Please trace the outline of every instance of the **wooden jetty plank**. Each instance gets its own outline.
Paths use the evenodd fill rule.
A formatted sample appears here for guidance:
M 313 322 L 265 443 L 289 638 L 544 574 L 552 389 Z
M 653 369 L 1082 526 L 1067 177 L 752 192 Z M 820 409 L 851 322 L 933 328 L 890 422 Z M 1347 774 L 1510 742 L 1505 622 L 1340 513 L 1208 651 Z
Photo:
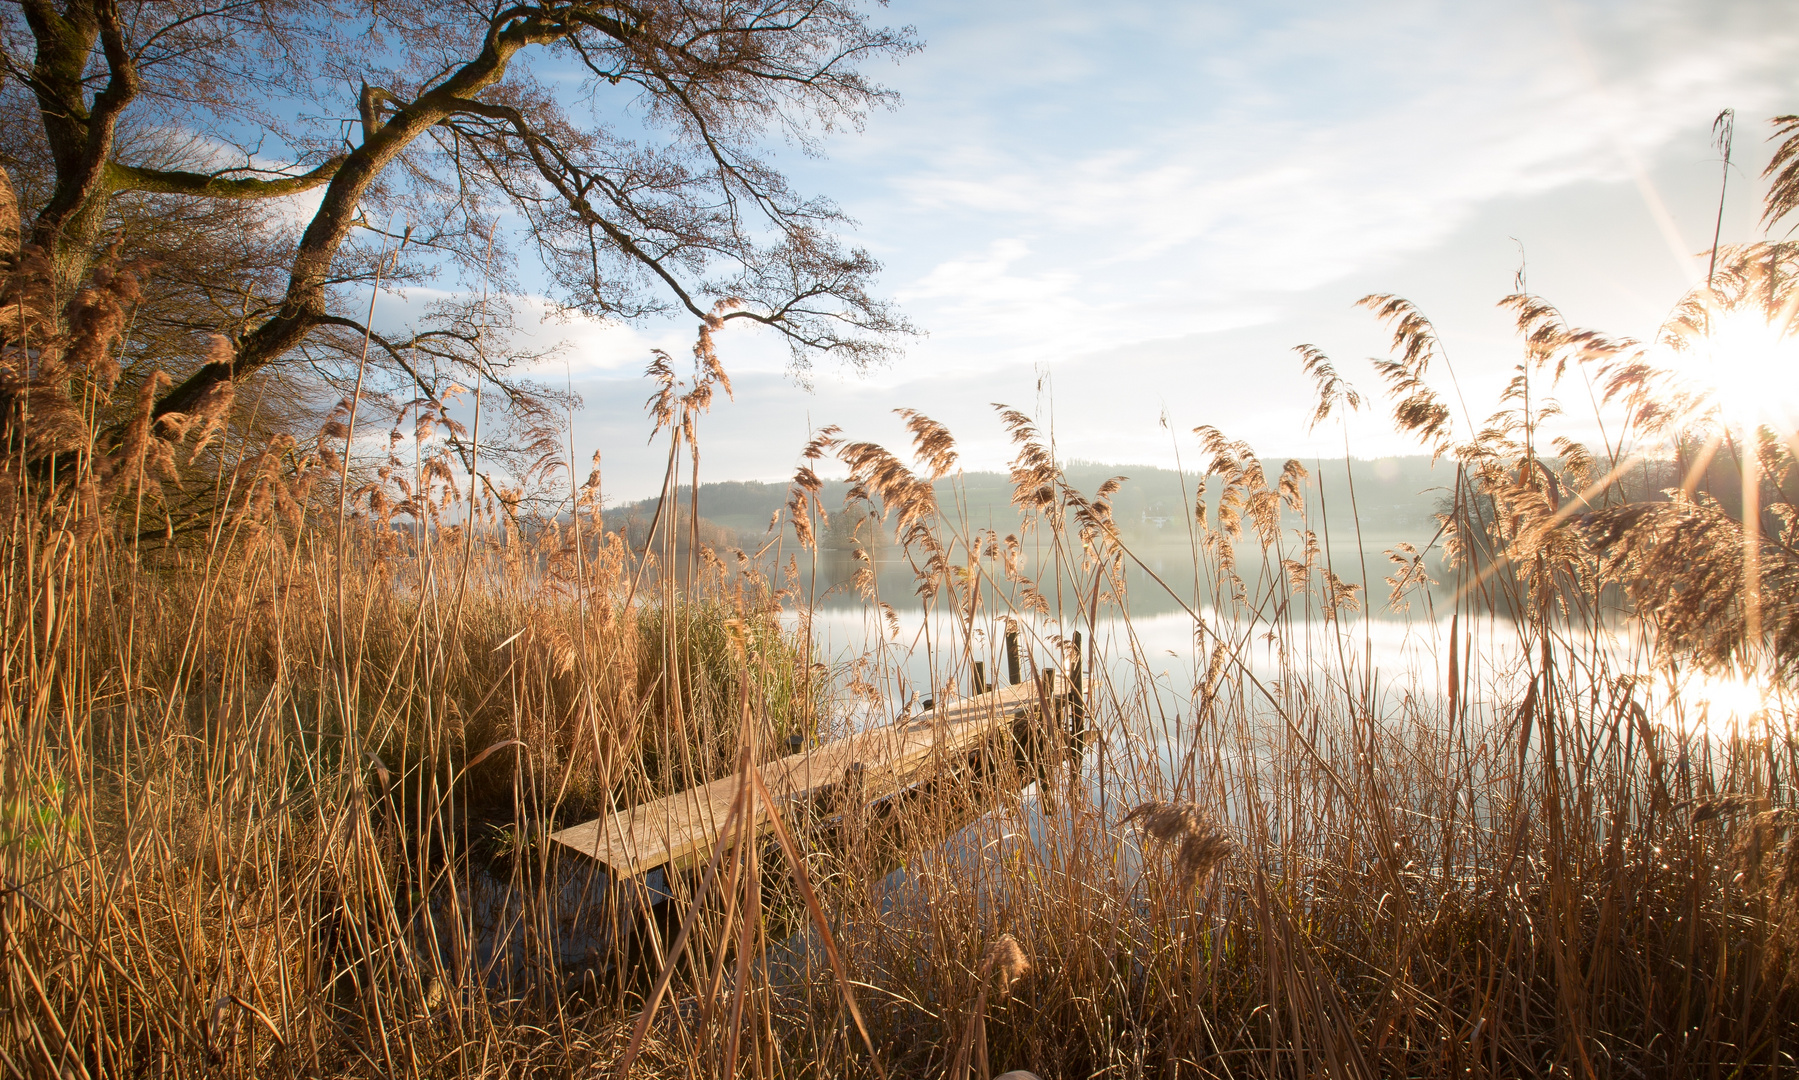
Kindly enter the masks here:
M 1010 720 L 1016 710 L 1037 705 L 1038 687 L 1029 681 L 949 703 L 910 719 L 862 732 L 761 766 L 762 777 L 776 801 L 783 803 L 806 799 L 842 781 L 852 765 L 861 764 L 863 798 L 877 799 L 907 786 L 936 757 L 953 758 L 971 751 Z M 557 832 L 549 838 L 604 864 L 619 878 L 635 876 L 684 858 L 711 852 L 736 797 L 739 777 L 734 775 Z M 769 808 L 758 804 L 755 824 L 758 831 L 765 827 Z

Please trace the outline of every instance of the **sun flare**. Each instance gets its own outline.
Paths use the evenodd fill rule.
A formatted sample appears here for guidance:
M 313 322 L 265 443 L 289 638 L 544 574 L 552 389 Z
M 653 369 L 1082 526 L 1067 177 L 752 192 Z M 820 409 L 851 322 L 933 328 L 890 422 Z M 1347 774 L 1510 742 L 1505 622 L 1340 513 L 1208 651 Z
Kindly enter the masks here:
M 1677 367 L 1716 407 L 1725 423 L 1735 426 L 1771 425 L 1784 432 L 1799 428 L 1799 340 L 1786 319 L 1771 319 L 1757 306 L 1729 308 L 1713 313 L 1708 331 L 1689 339 L 1677 355 Z
M 1758 733 L 1771 725 L 1779 711 L 1776 699 L 1765 679 L 1753 673 L 1735 672 L 1693 674 L 1673 694 L 1679 707 L 1674 711 L 1676 726 L 1699 725 L 1715 736 Z

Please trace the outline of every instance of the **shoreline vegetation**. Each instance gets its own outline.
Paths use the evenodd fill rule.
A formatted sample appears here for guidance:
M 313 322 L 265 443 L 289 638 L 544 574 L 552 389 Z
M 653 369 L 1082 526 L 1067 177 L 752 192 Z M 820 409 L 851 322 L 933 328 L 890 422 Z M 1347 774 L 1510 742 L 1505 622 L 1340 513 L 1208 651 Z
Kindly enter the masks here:
M 1020 1069 L 1061 1078 L 1776 1077 L 1799 1073 L 1799 746 L 1791 708 L 1799 658 L 1799 441 L 1715 393 L 1731 341 L 1788 358 L 1799 320 L 1799 244 L 1773 241 L 1717 250 L 1712 272 L 1647 343 L 1576 327 L 1539 296 L 1507 296 L 1521 348 L 1512 382 L 1479 414 L 1438 390 L 1450 363 L 1426 314 L 1394 295 L 1361 302 L 1393 335 L 1369 391 L 1304 345 L 1314 427 L 1378 406 L 1423 455 L 1323 478 L 1206 426 L 1181 436 L 1200 466 L 1128 479 L 1064 460 L 1035 415 L 995 408 L 1015 458 L 1005 476 L 960 471 L 954 434 L 906 408 L 910 447 L 881 447 L 834 426 L 815 433 L 772 509 L 766 488 L 694 487 L 707 415 L 731 390 L 713 333 L 747 317 L 807 348 L 868 363 L 911 327 L 865 289 L 878 265 L 829 235 L 841 215 L 730 148 L 850 122 L 891 98 L 850 62 L 906 54 L 917 42 L 828 0 L 772 7 L 759 34 L 700 4 L 636 21 L 585 4 L 514 8 L 464 24 L 462 8 L 370 6 L 428 78 L 406 94 L 361 83 L 360 142 L 305 172 L 226 167 L 119 119 L 143 87 L 182 103 L 215 92 L 210 56 L 255 68 L 312 40 L 361 49 L 363 13 L 294 26 L 228 13 L 142 24 L 171 51 L 144 79 L 119 20 L 35 19 L 37 108 L 58 153 L 41 161 L 31 224 L 0 184 L 0 1072 L 13 1077 L 357 1077 L 980 1078 Z M 691 376 L 654 352 L 648 425 L 669 456 L 662 500 L 608 510 L 600 471 L 572 460 L 569 400 L 504 374 L 485 299 L 396 344 L 353 319 L 424 246 L 498 281 L 487 196 L 528 209 L 552 269 L 605 313 L 661 311 L 665 284 L 700 322 Z M 1025 677 L 1082 670 L 1083 743 L 1037 773 L 999 759 L 963 781 L 918 785 L 873 828 L 850 799 L 831 843 L 768 794 L 756 765 L 997 681 L 992 627 L 1020 633 Z M 547 838 L 563 827 L 731 777 L 737 794 L 705 863 L 615 882 Z M 319 189 L 318 215 L 295 239 L 245 210 L 191 224 L 214 244 L 181 264 L 214 274 L 180 295 L 111 230 L 127 214 Z M 536 45 L 582 52 L 589 90 L 639 84 L 672 143 L 646 150 L 579 123 L 508 62 Z M 832 589 L 890 632 L 859 657 L 824 657 L 814 633 Z M 1372 609 L 1426 638 L 1435 666 L 1376 667 Z M 1799 207 L 1799 118 L 1783 117 L 1767 223 Z M 1173 666 L 1133 626 L 1133 592 L 1190 621 Z M 416 230 L 357 209 L 421 194 L 456 206 Z M 1696 673 L 1744 690 L 1734 707 L 1678 691 Z M 242 273 L 214 253 L 253 234 L 270 245 Z M 900 606 L 922 610 L 918 646 L 897 643 Z M 847 583 L 820 580 L 821 550 L 848 561 Z M 744 295 L 707 293 L 718 263 Z
M 15 1075 L 987 1077 L 1013 1067 L 1062 1076 L 1782 1075 L 1795 1067 L 1799 849 L 1791 778 L 1799 764 L 1783 678 L 1793 652 L 1787 444 L 1760 438 L 1761 590 L 1743 591 L 1743 523 L 1703 489 L 1632 500 L 1603 458 L 1567 441 L 1536 450 L 1561 362 L 1588 364 L 1627 404 L 1652 375 L 1517 298 L 1528 351 L 1513 390 L 1473 441 L 1459 443 L 1421 375 L 1434 354 L 1428 323 L 1399 300 L 1379 299 L 1401 357 L 1384 370 L 1401 424 L 1454 467 L 1439 539 L 1452 574 L 1445 685 L 1366 668 L 1356 612 L 1371 602 L 1400 606 L 1431 583 L 1417 547 L 1387 567 L 1386 596 L 1370 597 L 1322 561 L 1326 531 L 1353 530 L 1355 508 L 1313 506 L 1299 462 L 1276 470 L 1209 428 L 1189 556 L 1215 601 L 1194 618 L 1193 680 L 1173 713 L 1140 662 L 1085 665 L 1092 746 L 1051 774 L 940 788 L 906 805 L 903 832 L 829 847 L 798 831 L 718 848 L 709 865 L 659 885 L 595 890 L 592 869 L 542 839 L 560 825 L 736 773 L 746 816 L 752 763 L 838 734 L 851 704 L 886 710 L 880 653 L 828 670 L 807 644 L 803 578 L 791 543 L 761 564 L 658 527 L 635 549 L 606 527 L 597 477 L 566 492 L 574 511 L 531 519 L 528 503 L 484 496 L 431 429 L 456 423 L 447 404 L 422 402 L 382 468 L 359 474 L 347 412 L 308 440 L 266 444 L 141 427 L 109 450 L 90 425 L 89 396 L 122 391 L 88 360 L 119 345 L 123 320 L 71 318 L 72 336 L 41 336 L 9 417 L 0 829 L 5 1000 L 0 1065 Z M 1106 615 L 1126 627 L 1104 646 L 1131 652 L 1126 574 L 1138 558 L 1115 524 L 1122 480 L 1076 488 L 1030 416 L 1001 411 L 1018 456 L 1008 482 L 1022 528 L 1004 535 L 958 519 L 932 487 L 956 468 L 952 434 L 913 413 L 911 460 L 829 429 L 803 450 L 785 526 L 808 551 L 829 528 L 816 463 L 835 456 L 914 572 L 914 594 L 952 629 L 932 646 L 937 693 L 969 685 L 973 627 L 1011 618 L 1028 633 L 1029 663 L 1074 668 L 1074 635 Z M 1762 663 L 1765 723 L 1719 728 L 1653 687 L 1675 665 Z M 690 459 L 716 371 L 703 368 L 655 417 L 676 463 Z M 201 530 L 158 533 L 141 518 L 202 479 L 216 492 Z M 1735 252 L 1725 268 L 1749 295 L 1794 253 L 1774 244 Z M 1654 632 L 1626 653 L 1600 646 L 1602 614 L 1620 603 Z M 1499 666 L 1470 643 L 1500 617 L 1516 625 L 1523 653 Z M 1338 373 L 1313 352 L 1322 421 L 1347 401 Z M 1274 644 L 1282 666 L 1258 675 L 1242 659 L 1249 641 Z M 1295 629 L 1308 618 L 1336 627 L 1322 648 Z M 878 611 L 880 583 L 867 568 L 854 582 Z M 1639 407 L 1630 439 L 1659 437 Z

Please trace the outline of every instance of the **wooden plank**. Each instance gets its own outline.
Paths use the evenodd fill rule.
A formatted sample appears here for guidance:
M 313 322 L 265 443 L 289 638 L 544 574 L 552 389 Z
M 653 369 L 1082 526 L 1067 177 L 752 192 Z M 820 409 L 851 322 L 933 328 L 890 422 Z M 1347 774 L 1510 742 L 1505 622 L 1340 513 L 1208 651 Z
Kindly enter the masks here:
M 810 798 L 841 782 L 852 765 L 860 764 L 863 798 L 876 799 L 902 789 L 937 760 L 951 760 L 970 751 L 1009 721 L 1016 710 L 1037 704 L 1037 686 L 1025 682 L 945 705 L 908 720 L 865 731 L 761 766 L 762 777 L 776 801 L 784 804 Z M 599 861 L 620 878 L 636 876 L 677 860 L 710 854 L 736 797 L 739 777 L 734 775 L 554 833 L 550 839 Z M 758 805 L 755 822 L 758 832 L 767 825 L 768 807 Z

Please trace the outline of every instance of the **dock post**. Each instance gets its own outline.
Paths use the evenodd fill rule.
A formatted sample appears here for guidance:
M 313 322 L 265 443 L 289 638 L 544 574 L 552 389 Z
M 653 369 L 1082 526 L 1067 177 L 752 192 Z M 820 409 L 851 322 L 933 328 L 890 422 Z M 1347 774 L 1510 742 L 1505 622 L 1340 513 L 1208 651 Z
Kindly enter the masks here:
M 973 696 L 978 696 L 987 693 L 988 689 L 986 681 L 985 665 L 983 661 L 973 661 L 972 692 Z
M 1058 700 L 1058 672 L 1054 666 L 1046 665 L 1038 671 L 1036 678 L 1037 702 L 1038 706 L 1027 749 L 1040 793 L 1046 798 L 1045 809 L 1051 808 L 1048 799 L 1053 789 L 1056 762 L 1064 748 L 1064 736 L 1061 729 L 1061 711 Z
M 1021 680 L 1018 632 L 1015 624 L 1008 620 L 1005 638 L 1005 646 L 1008 676 L 1008 682 L 1012 685 L 1018 684 Z

